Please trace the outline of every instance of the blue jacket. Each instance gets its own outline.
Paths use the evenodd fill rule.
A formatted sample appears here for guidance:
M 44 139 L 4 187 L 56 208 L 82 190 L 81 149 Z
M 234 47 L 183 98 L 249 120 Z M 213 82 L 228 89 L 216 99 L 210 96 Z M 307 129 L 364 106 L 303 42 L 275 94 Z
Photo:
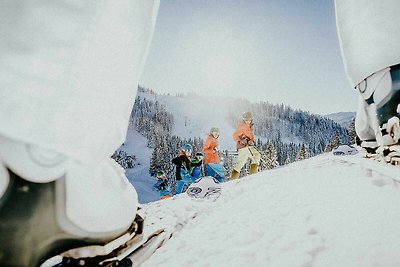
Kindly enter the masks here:
M 153 190 L 158 191 L 160 193 L 160 197 L 168 195 L 173 195 L 170 192 L 170 188 L 167 183 L 167 180 L 163 180 L 159 179 L 153 186 Z

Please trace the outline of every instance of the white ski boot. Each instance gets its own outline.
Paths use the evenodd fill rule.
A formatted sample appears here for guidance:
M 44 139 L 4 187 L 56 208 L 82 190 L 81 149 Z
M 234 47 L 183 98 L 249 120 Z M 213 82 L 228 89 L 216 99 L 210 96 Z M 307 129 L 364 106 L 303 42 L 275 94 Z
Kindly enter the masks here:
M 103 161 L 96 166 L 86 166 L 57 153 L 19 142 L 0 136 L 0 266 L 37 266 L 49 258 L 70 249 L 90 245 L 97 245 L 96 249 L 87 250 L 76 257 L 70 257 L 72 264 L 66 264 L 57 266 L 74 266 L 77 262 L 84 263 L 82 257 L 91 259 L 86 261 L 85 266 L 96 266 L 99 260 L 103 260 L 109 257 L 111 253 L 128 241 L 132 243 L 137 241 L 142 230 L 143 220 L 137 216 L 138 198 L 135 190 L 123 174 L 123 169 L 111 159 Z M 114 245 L 108 245 L 107 249 L 98 247 L 110 242 Z
M 372 154 L 377 153 L 377 157 L 381 157 L 387 162 L 396 163 L 400 157 L 400 146 L 399 146 L 400 132 L 400 65 L 396 65 L 382 70 L 368 77 L 356 87 L 360 93 L 359 107 L 357 113 L 355 126 L 357 134 L 361 140 L 361 146 L 366 149 L 368 153 Z

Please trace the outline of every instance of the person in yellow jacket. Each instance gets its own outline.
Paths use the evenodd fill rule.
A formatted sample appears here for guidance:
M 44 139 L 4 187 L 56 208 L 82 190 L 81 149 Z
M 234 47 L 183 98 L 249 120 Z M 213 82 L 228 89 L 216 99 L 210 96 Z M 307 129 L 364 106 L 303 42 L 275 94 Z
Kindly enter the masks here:
M 238 159 L 232 171 L 231 175 L 231 179 L 235 179 L 239 178 L 240 172 L 242 168 L 245 164 L 248 158 L 251 158 L 250 174 L 258 173 L 258 167 L 260 162 L 261 156 L 257 149 L 254 146 L 254 135 L 252 127 L 253 127 L 253 120 L 251 112 L 245 112 L 242 117 L 243 121 L 238 126 L 236 130 L 233 135 L 233 138 L 237 144 L 238 155 Z

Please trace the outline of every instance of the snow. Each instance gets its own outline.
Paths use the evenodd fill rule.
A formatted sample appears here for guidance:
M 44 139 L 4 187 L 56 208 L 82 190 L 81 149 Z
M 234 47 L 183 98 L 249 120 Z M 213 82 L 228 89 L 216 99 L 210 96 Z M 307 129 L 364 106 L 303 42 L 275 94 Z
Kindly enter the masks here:
M 400 266 L 400 226 L 400 214 L 398 206 L 400 202 L 400 168 L 362 158 L 362 154 L 340 157 L 327 154 L 222 184 L 222 195 L 216 201 L 191 199 L 185 194 L 169 199 L 147 204 L 142 207 L 145 214 L 147 230 L 171 226 L 181 221 L 180 226 L 169 241 L 156 252 L 143 266 L 312 266 Z
M 235 124 L 231 125 L 229 118 L 229 112 L 228 108 L 231 103 L 238 101 L 238 99 L 230 98 L 224 98 L 201 96 L 196 94 L 192 94 L 184 96 L 156 95 L 140 92 L 138 92 L 138 96 L 151 100 L 159 102 L 166 106 L 166 110 L 174 115 L 174 124 L 171 134 L 184 138 L 200 137 L 204 138 L 208 135 L 211 128 L 217 126 L 220 130 L 220 135 L 219 140 L 221 148 L 231 150 L 236 149 L 236 146 L 232 139 Z
M 129 131 L 127 140 L 123 149 L 134 153 L 142 165 L 126 172 L 138 192 L 142 206 L 141 213 L 145 215 L 145 233 L 150 233 L 159 228 L 165 228 L 173 234 L 170 240 L 141 266 L 299 266 L 303 267 L 322 266 L 400 266 L 400 234 L 398 204 L 400 200 L 400 168 L 371 160 L 362 158 L 362 153 L 352 156 L 335 156 L 326 154 L 222 184 L 222 194 L 216 201 L 192 199 L 184 193 L 169 199 L 147 203 L 158 199 L 158 195 L 151 191 L 151 186 L 156 180 L 148 175 L 148 167 L 151 151 L 146 145 L 148 141 L 135 131 Z M 145 97 L 160 101 L 174 115 L 175 123 L 171 133 L 183 137 L 205 136 L 211 127 L 216 126 L 221 129 L 221 147 L 225 149 L 234 145 L 231 136 L 234 130 L 224 106 L 215 99 L 205 100 L 196 95 L 181 97 L 152 95 L 140 93 Z
M 166 106 L 167 111 L 172 113 L 174 117 L 174 126 L 171 134 L 184 138 L 188 138 L 199 137 L 206 138 L 212 126 L 220 128 L 221 134 L 219 139 L 221 148 L 231 150 L 236 149 L 236 145 L 231 138 L 235 129 L 229 124 L 228 111 L 226 107 L 231 101 L 237 101 L 237 99 L 228 99 L 223 105 L 220 98 L 212 98 L 195 95 L 191 95 L 183 97 L 164 95 L 160 95 L 138 92 L 138 96 L 154 101 L 158 101 Z M 128 179 L 134 186 L 138 194 L 139 199 L 139 203 L 148 203 L 159 199 L 158 193 L 152 190 L 152 186 L 156 183 L 156 179 L 149 174 L 149 169 L 152 149 L 147 147 L 147 139 L 131 128 L 128 130 L 125 142 L 119 149 L 124 151 L 131 155 L 135 155 L 137 160 L 140 164 L 131 169 L 127 169 L 126 172 Z
M 131 155 L 136 155 L 136 166 L 132 169 L 127 169 L 125 173 L 128 179 L 134 186 L 138 194 L 139 199 L 139 203 L 145 203 L 155 201 L 159 199 L 159 194 L 152 190 L 152 186 L 156 183 L 156 178 L 150 176 L 149 171 L 150 162 L 152 151 L 152 149 L 147 147 L 147 139 L 134 130 L 128 128 L 127 136 L 125 142 L 119 149 L 124 151 Z
M 324 116 L 331 119 L 336 122 L 342 126 L 346 128 L 349 128 L 353 119 L 355 118 L 356 114 L 355 112 L 337 112 L 339 113 L 334 113 L 326 115 Z

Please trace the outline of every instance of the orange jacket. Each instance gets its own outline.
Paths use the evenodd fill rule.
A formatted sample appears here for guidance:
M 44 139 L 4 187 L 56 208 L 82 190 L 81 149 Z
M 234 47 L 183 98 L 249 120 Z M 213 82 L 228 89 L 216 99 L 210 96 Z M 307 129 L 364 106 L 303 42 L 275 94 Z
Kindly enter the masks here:
M 241 122 L 238 126 L 236 130 L 233 135 L 233 139 L 237 142 L 237 148 L 239 149 L 254 143 L 254 134 L 252 128 L 252 123 L 250 126 L 244 122 Z
M 215 149 L 218 145 L 218 141 L 215 137 L 210 134 L 207 138 L 203 146 L 203 150 L 205 155 L 205 164 L 210 163 L 219 163 L 220 161 L 219 154 Z

